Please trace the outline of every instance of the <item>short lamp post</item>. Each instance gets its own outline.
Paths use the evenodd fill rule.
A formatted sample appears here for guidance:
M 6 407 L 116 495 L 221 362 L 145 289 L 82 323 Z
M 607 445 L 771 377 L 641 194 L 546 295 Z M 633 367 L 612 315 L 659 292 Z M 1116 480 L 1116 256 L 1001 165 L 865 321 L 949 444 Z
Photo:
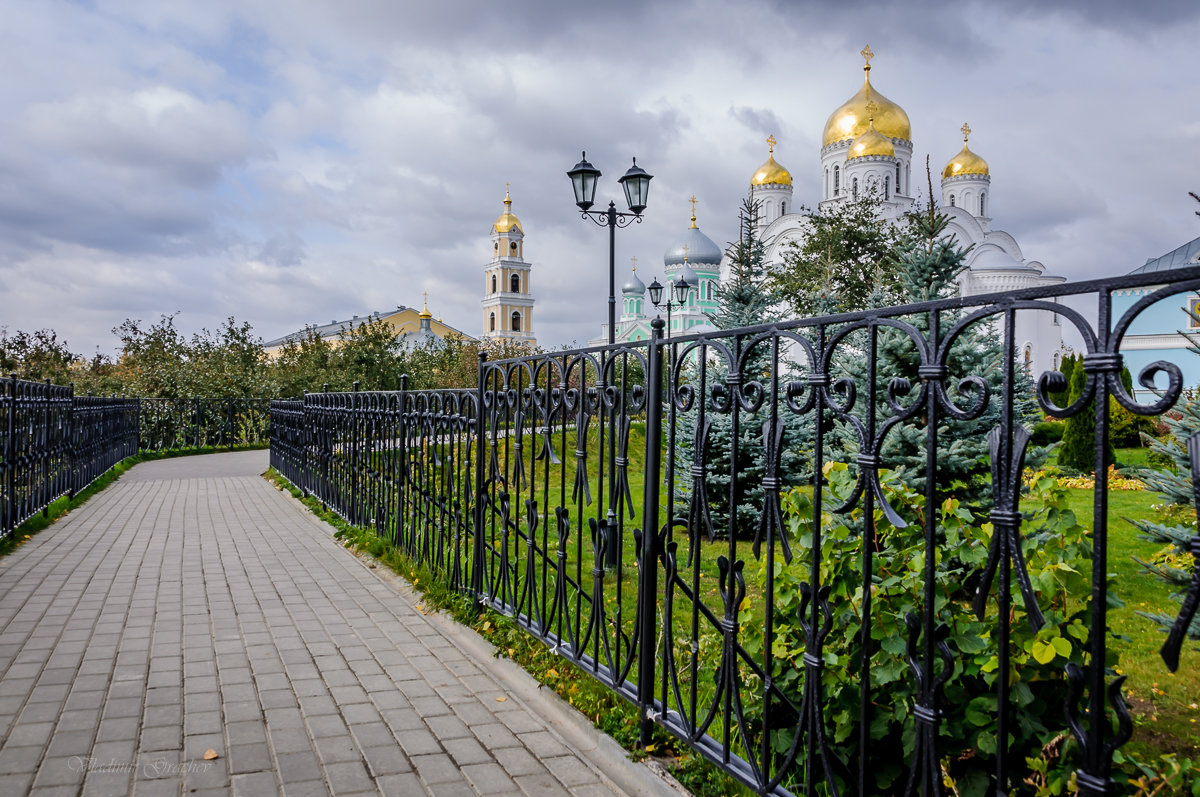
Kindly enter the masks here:
M 632 167 L 619 179 L 630 213 L 618 212 L 614 202 L 610 201 L 607 210 L 592 211 L 596 189 L 601 172 L 588 162 L 584 151 L 580 161 L 567 174 L 571 181 L 576 202 L 583 218 L 592 219 L 597 225 L 609 228 L 609 283 L 607 325 L 607 342 L 611 348 L 615 343 L 616 308 L 615 287 L 615 230 L 635 222 L 642 223 L 641 215 L 647 204 L 649 186 L 652 176 L 637 165 L 634 157 Z M 608 504 L 605 566 L 612 568 L 618 564 L 618 548 L 617 519 L 614 507 L 618 494 L 616 490 L 615 415 L 610 411 L 608 427 L 608 472 L 610 480 L 610 491 Z M 609 357 L 613 356 L 610 348 Z
M 671 319 L 671 311 L 674 306 L 683 307 L 686 303 L 690 285 L 680 276 L 676 281 L 669 281 L 670 290 L 664 303 L 663 298 L 664 287 L 655 278 L 648 289 L 651 302 L 658 310 L 665 306 L 667 313 L 667 338 L 671 337 L 672 330 Z

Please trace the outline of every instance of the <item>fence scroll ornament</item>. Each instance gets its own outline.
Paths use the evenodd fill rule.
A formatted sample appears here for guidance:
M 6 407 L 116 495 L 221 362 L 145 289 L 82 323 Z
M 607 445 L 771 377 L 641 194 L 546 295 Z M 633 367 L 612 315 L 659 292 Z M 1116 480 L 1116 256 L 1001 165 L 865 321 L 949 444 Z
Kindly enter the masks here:
M 1076 777 L 1082 795 L 1114 794 L 1113 756 L 1133 731 L 1121 684 L 1105 670 L 1108 640 L 1107 449 L 1109 400 L 1141 415 L 1159 414 L 1181 400 L 1184 379 L 1177 363 L 1155 362 L 1135 376 L 1143 391 L 1134 395 L 1120 384 L 1121 344 L 1133 321 L 1156 302 L 1200 288 L 1200 267 L 1180 270 L 664 338 L 660 321 L 651 340 L 481 363 L 476 391 L 406 391 L 366 424 L 362 401 L 318 393 L 276 405 L 272 454 L 278 470 L 349 518 L 369 514 L 353 503 L 373 494 L 382 532 L 443 570 L 458 589 L 514 618 L 532 635 L 638 707 L 645 739 L 655 723 L 760 794 L 944 794 L 947 767 L 963 764 L 946 730 L 967 708 L 946 696 L 967 657 L 941 609 L 948 600 L 987 631 L 973 643 L 994 655 L 988 711 L 997 748 L 986 759 L 989 794 L 1017 787 L 1022 749 L 1014 746 L 1026 709 L 1011 688 L 1022 676 L 1012 646 L 1055 620 L 1031 575 L 1035 513 L 1022 474 L 1038 453 L 1029 441 L 1030 406 L 1060 418 L 1095 414 L 1096 486 L 1092 517 L 1090 595 L 1073 595 L 1087 624 L 1065 666 L 1043 665 L 1039 677 L 1065 705 L 1066 725 L 1082 752 Z M 1055 406 L 1050 396 L 1066 387 L 1057 372 L 1027 375 L 1016 362 L 1019 319 L 1052 312 L 1082 340 L 1085 389 L 1068 407 Z M 969 439 L 990 463 L 972 509 L 971 536 L 948 548 L 943 503 L 957 495 L 938 452 Z M 1176 668 L 1200 597 L 1197 574 L 1162 654 Z M 996 349 L 984 366 L 959 354 L 985 338 Z M 954 598 L 940 593 L 946 560 L 961 568 Z M 1113 293 L 1136 288 L 1137 301 L 1113 319 Z M 1071 295 L 1095 302 L 1094 322 L 1061 299 Z M 904 610 L 894 609 L 896 570 L 907 573 Z M 901 533 L 916 546 L 904 562 L 891 547 Z M 1200 435 L 1189 441 L 1195 481 L 1200 485 Z M 882 745 L 903 745 L 899 759 Z

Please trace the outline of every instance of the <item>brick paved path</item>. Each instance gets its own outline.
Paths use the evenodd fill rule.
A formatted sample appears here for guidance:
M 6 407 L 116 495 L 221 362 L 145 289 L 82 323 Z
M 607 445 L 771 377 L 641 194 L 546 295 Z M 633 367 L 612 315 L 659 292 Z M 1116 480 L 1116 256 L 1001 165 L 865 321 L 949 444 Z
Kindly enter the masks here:
M 598 794 L 663 792 L 666 785 L 619 754 L 611 741 L 589 732 L 512 665 L 489 657 L 478 637 L 421 613 L 396 585 L 333 542 L 330 528 L 259 476 L 267 464 L 266 451 L 174 459 L 139 465 L 102 493 L 0 562 L 0 794 L 390 794 Z M 214 762 L 202 759 L 210 747 L 220 754 Z

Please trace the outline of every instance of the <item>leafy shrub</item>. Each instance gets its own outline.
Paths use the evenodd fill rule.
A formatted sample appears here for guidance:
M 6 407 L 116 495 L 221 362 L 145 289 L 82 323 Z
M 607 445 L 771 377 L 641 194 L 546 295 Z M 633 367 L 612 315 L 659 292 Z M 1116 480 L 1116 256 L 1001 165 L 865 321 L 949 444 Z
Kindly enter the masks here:
M 1012 761 L 1033 757 L 1064 729 L 1063 708 L 1068 688 L 1063 673 L 1067 661 L 1083 665 L 1083 646 L 1088 634 L 1086 597 L 1090 594 L 1091 549 L 1087 530 L 1077 522 L 1053 476 L 1040 471 L 1028 479 L 1022 500 L 1024 549 L 1030 578 L 1047 623 L 1035 633 L 1014 582 L 1011 638 Z M 980 569 L 986 561 L 993 528 L 952 497 L 939 507 L 936 617 L 951 629 L 947 641 L 954 658 L 954 669 L 945 687 L 941 741 L 943 774 L 961 796 L 987 794 L 996 750 L 997 617 L 994 599 L 981 621 L 971 607 Z M 924 580 L 924 497 L 905 485 L 903 472 L 883 472 L 880 477 L 888 500 L 910 524 L 905 528 L 893 528 L 879 510 L 874 517 L 879 543 L 874 559 L 871 684 L 875 713 L 870 730 L 871 760 L 878 794 L 902 791 L 914 746 L 916 683 L 906 659 L 906 614 L 920 615 Z M 845 515 L 822 517 L 821 584 L 828 587 L 834 626 L 824 645 L 825 722 L 831 744 L 843 762 L 856 762 L 862 592 L 860 570 L 864 526 L 861 507 Z M 796 555 L 790 564 L 774 560 L 776 684 L 799 706 L 803 689 L 805 634 L 799 622 L 803 584 L 810 582 L 813 523 L 811 494 L 798 488 L 785 495 L 784 507 Z M 854 476 L 844 463 L 830 463 L 825 471 L 834 500 L 845 500 L 853 493 Z M 752 653 L 765 642 L 746 607 L 743 620 Z M 774 749 L 783 752 L 792 742 L 791 730 L 775 730 Z M 766 584 L 765 563 L 757 572 L 760 587 Z

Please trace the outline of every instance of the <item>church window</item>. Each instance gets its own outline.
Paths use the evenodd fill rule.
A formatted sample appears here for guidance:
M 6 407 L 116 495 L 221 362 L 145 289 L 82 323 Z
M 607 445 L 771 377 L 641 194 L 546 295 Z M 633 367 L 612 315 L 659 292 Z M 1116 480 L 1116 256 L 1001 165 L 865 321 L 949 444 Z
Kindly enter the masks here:
M 511 330 L 515 332 L 521 331 L 521 318 L 520 313 L 513 311 L 511 318 Z
M 494 312 L 489 314 L 489 331 L 494 332 L 496 329 L 496 316 Z
M 840 169 L 837 165 L 834 168 L 834 177 L 833 192 L 834 196 L 838 196 L 840 189 Z
M 494 243 L 494 254 L 498 255 L 499 247 L 498 243 Z
M 517 243 L 514 241 L 510 243 L 510 253 L 514 255 L 517 253 L 518 248 Z
M 781 201 L 780 210 L 780 214 L 781 216 L 786 215 L 786 201 L 782 202 Z
M 890 177 L 885 175 L 884 182 L 884 200 L 890 199 Z
M 829 171 L 827 167 L 824 171 L 824 186 L 825 196 L 828 198 L 830 189 L 829 176 Z
M 491 278 L 491 293 L 497 293 L 497 277 L 494 273 Z
M 517 274 L 512 274 L 510 281 L 510 291 L 513 293 L 520 293 L 520 276 Z
M 1027 343 L 1024 348 L 1024 365 L 1027 372 L 1032 371 L 1032 349 L 1031 345 Z
M 1060 352 L 1055 352 L 1053 356 L 1053 366 L 1056 370 L 1060 368 L 1061 360 L 1060 361 L 1061 356 Z
M 979 215 L 982 217 L 986 216 L 986 193 L 981 191 L 980 200 L 979 211 Z
M 852 198 L 857 201 L 858 198 L 858 178 L 853 178 L 852 183 Z
M 896 192 L 898 195 L 902 194 L 901 181 L 901 166 L 898 161 L 896 164 Z
M 951 207 L 955 207 L 956 205 L 956 200 L 955 195 L 951 194 L 949 198 L 949 203 Z

